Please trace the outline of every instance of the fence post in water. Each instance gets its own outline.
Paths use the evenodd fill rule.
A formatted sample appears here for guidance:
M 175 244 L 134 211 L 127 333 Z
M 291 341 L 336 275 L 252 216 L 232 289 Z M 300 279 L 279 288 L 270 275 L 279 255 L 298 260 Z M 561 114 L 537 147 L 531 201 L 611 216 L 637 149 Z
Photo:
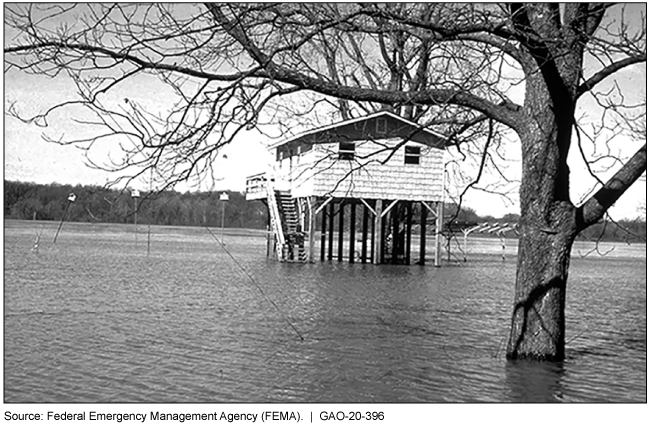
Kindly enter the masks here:
M 149 219 L 147 234 L 147 255 L 151 254 L 150 253 L 151 234 L 151 216 Z
M 74 193 L 70 193 L 67 199 L 67 203 L 60 223 L 54 238 L 53 243 L 54 244 L 55 244 L 60 231 L 63 223 L 67 214 L 69 208 L 71 204 L 75 202 L 76 198 L 76 196 Z
M 134 200 L 134 224 L 135 244 L 137 248 L 137 221 L 138 203 L 138 199 L 140 196 L 140 192 L 137 190 L 133 190 L 131 194 L 131 195 Z
M 502 261 L 505 261 L 505 257 L 506 245 L 504 233 L 500 232 L 502 233 L 499 233 L 500 238 L 502 247 Z
M 222 213 L 221 234 L 221 244 L 225 245 L 224 235 L 225 215 L 225 202 L 229 200 L 229 196 L 228 193 L 224 192 L 220 195 L 220 200 L 222 203 Z
M 467 262 L 467 241 L 469 232 L 466 231 L 468 230 L 463 230 L 463 236 L 464 240 L 463 245 L 463 262 Z

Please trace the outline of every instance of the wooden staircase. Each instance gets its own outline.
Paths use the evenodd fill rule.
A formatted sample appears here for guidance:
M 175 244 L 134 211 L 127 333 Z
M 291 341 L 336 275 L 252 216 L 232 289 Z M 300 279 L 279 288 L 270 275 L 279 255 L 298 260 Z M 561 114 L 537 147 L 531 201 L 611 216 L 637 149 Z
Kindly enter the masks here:
M 304 235 L 299 227 L 299 223 L 295 200 L 291 198 L 289 191 L 275 191 L 275 197 L 277 201 L 282 223 L 282 228 L 285 238 L 285 242 L 282 255 L 284 261 L 295 262 L 306 262 L 307 258 L 305 250 L 305 239 Z
M 305 249 L 305 236 L 301 229 L 299 229 L 299 223 L 295 200 L 293 199 L 288 191 L 280 191 L 269 188 L 267 200 L 269 205 L 269 209 L 273 212 L 272 216 L 274 224 L 273 228 L 276 238 L 276 247 L 278 260 L 289 262 L 307 262 L 307 255 Z

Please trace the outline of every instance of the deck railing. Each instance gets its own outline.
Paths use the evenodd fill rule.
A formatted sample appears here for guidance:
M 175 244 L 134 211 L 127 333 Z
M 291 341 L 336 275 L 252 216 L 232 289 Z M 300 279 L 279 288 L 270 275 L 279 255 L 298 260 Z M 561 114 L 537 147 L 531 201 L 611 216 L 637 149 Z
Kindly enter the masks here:
M 250 176 L 246 178 L 246 199 L 249 200 L 259 199 L 263 199 L 267 197 L 267 189 L 268 173 L 264 172 Z M 271 178 L 271 183 L 275 179 Z

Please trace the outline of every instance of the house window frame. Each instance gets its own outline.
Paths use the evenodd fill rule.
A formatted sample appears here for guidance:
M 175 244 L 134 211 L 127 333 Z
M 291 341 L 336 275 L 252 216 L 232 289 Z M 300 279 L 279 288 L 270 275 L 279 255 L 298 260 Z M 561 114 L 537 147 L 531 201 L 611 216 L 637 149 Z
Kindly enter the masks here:
M 350 161 L 355 159 L 356 145 L 354 142 L 339 142 L 338 153 L 338 160 L 345 160 Z
M 410 145 L 405 145 L 404 158 L 404 165 L 421 165 L 422 150 L 420 146 Z
M 386 118 L 382 117 L 378 117 L 376 120 L 375 129 L 377 134 L 386 134 L 388 130 L 387 129 L 387 122 Z

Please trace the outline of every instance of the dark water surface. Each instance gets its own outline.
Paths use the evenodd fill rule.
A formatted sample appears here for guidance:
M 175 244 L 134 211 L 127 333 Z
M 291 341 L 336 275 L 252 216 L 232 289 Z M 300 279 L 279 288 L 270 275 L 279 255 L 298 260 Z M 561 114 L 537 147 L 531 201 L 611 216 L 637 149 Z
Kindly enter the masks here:
M 141 226 L 136 248 L 131 227 L 115 225 L 65 224 L 55 247 L 51 243 L 57 224 L 6 221 L 4 244 L 4 402 L 435 402 L 470 401 L 526 402 L 541 401 L 647 401 L 647 339 L 646 246 L 618 246 L 606 257 L 592 256 L 572 259 L 567 304 L 567 360 L 562 363 L 507 362 L 504 357 L 515 275 L 514 258 L 494 255 L 476 256 L 466 263 L 432 267 L 379 266 L 341 263 L 283 264 L 266 260 L 265 240 L 258 236 L 226 236 L 227 248 L 259 285 L 255 286 L 205 229 L 152 227 L 151 254 L 147 254 L 146 226 Z M 44 230 L 38 252 L 31 250 L 40 226 Z M 287 320 L 305 337 L 302 341 Z

